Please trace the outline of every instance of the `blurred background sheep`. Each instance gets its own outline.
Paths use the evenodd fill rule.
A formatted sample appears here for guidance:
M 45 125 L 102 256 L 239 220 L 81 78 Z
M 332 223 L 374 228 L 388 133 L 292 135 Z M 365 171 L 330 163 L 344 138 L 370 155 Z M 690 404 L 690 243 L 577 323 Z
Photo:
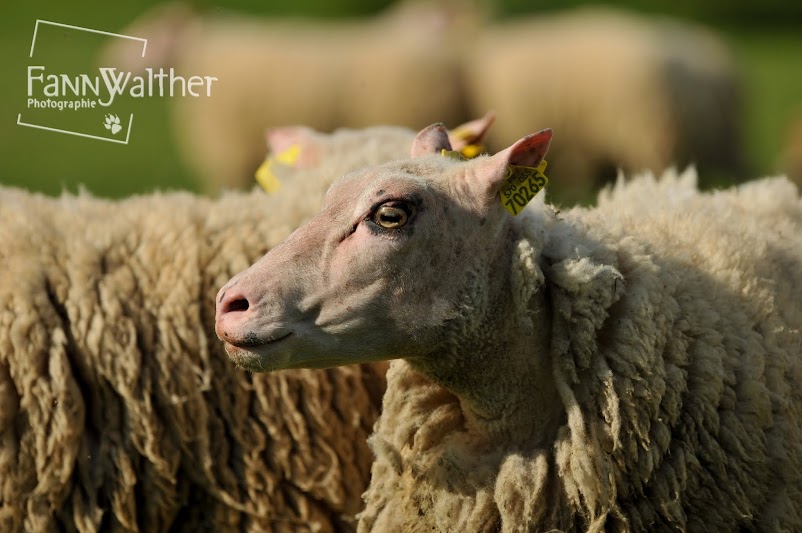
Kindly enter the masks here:
M 378 124 L 391 124 L 416 128 L 438 120 L 453 124 L 467 117 L 458 66 L 451 51 L 449 35 L 455 29 L 446 10 L 422 2 L 399 5 L 365 21 L 326 22 L 291 19 L 269 20 L 218 11 L 202 15 L 182 3 L 157 5 L 121 32 L 148 39 L 148 54 L 141 58 L 141 43 L 114 38 L 99 63 L 103 66 L 115 66 L 125 71 L 144 72 L 145 67 L 170 67 L 187 74 L 211 73 L 218 78 L 212 98 L 175 98 L 171 103 L 174 135 L 186 163 L 206 192 L 253 185 L 253 173 L 264 156 L 263 132 L 267 126 L 302 124 L 328 132 L 338 127 L 361 127 Z
M 497 112 L 499 121 L 489 137 L 494 146 L 507 146 L 530 131 L 547 126 L 555 130 L 555 141 L 549 155 L 552 190 L 560 201 L 585 200 L 591 190 L 612 179 L 619 168 L 629 172 L 647 169 L 658 172 L 672 165 L 696 164 L 703 170 L 740 171 L 740 86 L 733 58 L 723 41 L 712 31 L 673 19 L 642 17 L 610 9 L 587 8 L 546 16 L 529 17 L 491 26 L 482 32 L 466 69 L 470 104 L 477 108 L 492 106 Z
M 319 130 L 392 123 L 418 129 L 437 120 L 451 125 L 494 109 L 499 117 L 488 147 L 492 149 L 526 133 L 549 125 L 556 130 L 551 162 L 552 192 L 565 203 L 592 198 L 591 190 L 621 167 L 634 170 L 695 162 L 706 177 L 722 175 L 756 176 L 773 173 L 788 163 L 780 154 L 802 87 L 797 61 L 802 54 L 802 7 L 776 0 L 694 3 L 626 1 L 610 8 L 586 8 L 580 0 L 560 2 L 561 11 L 517 0 L 415 2 L 350 0 L 263 3 L 249 0 L 211 0 L 182 4 L 153 0 L 118 6 L 112 13 L 98 0 L 77 6 L 33 6 L 14 0 L 16 7 L 0 20 L 6 61 L 0 81 L 7 118 L 31 113 L 25 104 L 25 67 L 41 63 L 51 71 L 94 73 L 100 61 L 137 71 L 144 66 L 129 42 L 100 35 L 40 27 L 36 55 L 28 59 L 34 20 L 38 18 L 150 38 L 146 64 L 156 68 L 173 66 L 179 74 L 217 76 L 212 98 L 120 98 L 119 113 L 135 115 L 130 144 L 114 145 L 20 127 L 8 120 L 0 124 L 2 182 L 52 193 L 84 183 L 93 193 L 116 197 L 159 188 L 181 188 L 212 193 L 222 188 L 253 186 L 253 172 L 264 157 L 264 128 L 303 123 Z M 66 113 L 102 117 L 104 110 Z
M 283 19 L 267 21 L 219 13 L 200 15 L 184 4 L 172 3 L 156 6 L 123 30 L 123 34 L 148 38 L 148 54 L 142 59 L 140 43 L 113 38 L 100 63 L 140 73 L 146 68 L 174 67 L 184 73 L 214 73 L 219 79 L 213 98 L 175 98 L 171 103 L 175 138 L 186 162 L 206 192 L 252 185 L 253 172 L 261 156 L 260 132 L 266 127 L 298 122 L 326 131 L 336 128 L 388 123 L 418 128 L 439 120 L 451 123 L 465 118 L 465 97 L 473 116 L 497 108 L 502 119 L 491 141 L 504 147 L 528 132 L 548 124 L 558 132 L 550 168 L 557 177 L 550 191 L 563 201 L 582 200 L 615 175 L 617 169 L 660 171 L 673 164 L 697 163 L 702 169 L 737 170 L 740 151 L 739 83 L 729 50 L 713 32 L 674 20 L 640 17 L 608 9 L 586 9 L 550 16 L 523 17 L 512 22 L 487 26 L 479 23 L 478 9 L 463 10 L 462 17 L 446 5 L 405 1 L 364 22 L 342 21 L 337 24 Z

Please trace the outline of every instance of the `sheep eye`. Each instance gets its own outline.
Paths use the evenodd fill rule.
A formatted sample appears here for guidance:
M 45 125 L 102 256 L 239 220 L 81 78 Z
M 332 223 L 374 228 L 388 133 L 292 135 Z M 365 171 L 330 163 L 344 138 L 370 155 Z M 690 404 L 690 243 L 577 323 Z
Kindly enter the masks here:
M 398 202 L 394 202 L 381 205 L 375 211 L 372 217 L 373 222 L 385 229 L 397 229 L 406 225 L 410 218 L 412 213 L 410 206 L 404 203 Z

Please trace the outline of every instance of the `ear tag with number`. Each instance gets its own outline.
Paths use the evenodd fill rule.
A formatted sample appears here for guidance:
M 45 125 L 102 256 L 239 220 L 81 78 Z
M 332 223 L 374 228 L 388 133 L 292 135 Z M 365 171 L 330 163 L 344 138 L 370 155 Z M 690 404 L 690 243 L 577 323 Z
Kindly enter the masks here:
M 537 167 L 532 167 L 509 165 L 506 180 L 499 193 L 501 204 L 511 215 L 516 216 L 548 183 L 548 179 L 544 173 L 548 163 L 543 159 Z

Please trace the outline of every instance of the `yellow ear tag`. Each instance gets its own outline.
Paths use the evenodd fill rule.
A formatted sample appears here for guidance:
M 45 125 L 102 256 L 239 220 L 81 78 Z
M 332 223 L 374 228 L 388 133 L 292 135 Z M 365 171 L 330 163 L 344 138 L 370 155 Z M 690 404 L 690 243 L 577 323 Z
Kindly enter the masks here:
M 276 163 L 288 166 L 293 166 L 300 156 L 301 150 L 300 145 L 294 144 L 283 151 L 271 157 L 267 158 L 257 170 L 255 174 L 255 179 L 267 194 L 274 194 L 280 189 L 281 185 L 273 170 L 273 164 Z
M 441 155 L 445 157 L 449 157 L 453 159 L 460 160 L 464 160 L 466 159 L 464 155 L 459 151 L 442 149 L 441 151 Z
M 301 148 L 299 144 L 294 144 L 289 147 L 283 151 L 275 155 L 274 158 L 277 162 L 288 166 L 293 166 L 301 154 Z
M 470 159 L 474 158 L 485 151 L 485 147 L 483 145 L 474 143 L 467 144 L 459 151 L 465 159 Z M 474 132 L 468 129 L 462 127 L 458 127 L 450 132 L 450 136 L 468 142 L 472 139 L 477 138 Z
M 508 172 L 506 180 L 499 193 L 501 204 L 511 215 L 516 216 L 548 183 L 548 179 L 544 173 L 548 163 L 543 159 L 536 168 L 523 166 L 509 165 Z
M 478 144 L 468 144 L 461 149 L 460 152 L 465 158 L 470 159 L 474 158 L 485 151 L 485 146 Z
M 273 159 L 268 157 L 257 170 L 255 174 L 255 179 L 267 194 L 275 194 L 280 188 L 280 183 L 273 171 Z

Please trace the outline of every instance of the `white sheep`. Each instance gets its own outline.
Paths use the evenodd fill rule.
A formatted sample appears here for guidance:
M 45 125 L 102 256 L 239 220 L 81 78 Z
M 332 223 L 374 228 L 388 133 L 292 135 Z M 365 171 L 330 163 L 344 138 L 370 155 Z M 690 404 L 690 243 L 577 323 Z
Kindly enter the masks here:
M 265 132 L 268 154 L 264 164 L 256 173 L 257 180 L 270 194 L 288 195 L 290 201 L 308 203 L 310 199 L 318 203 L 335 179 L 348 171 L 380 162 L 401 159 L 408 155 L 417 133 L 410 129 L 397 126 L 374 126 L 360 129 L 340 128 L 331 133 L 323 133 L 306 126 L 285 126 L 270 128 Z M 483 141 L 494 122 L 495 114 L 491 111 L 479 118 L 463 123 L 448 132 L 450 145 L 469 159 L 484 150 Z
M 214 201 L 185 193 L 151 194 L 120 201 L 101 200 L 85 194 L 55 198 L 0 187 L 0 303 L 0 531 L 96 530 L 105 529 L 163 531 L 176 527 L 187 530 L 349 531 L 368 483 L 372 455 L 365 442 L 378 413 L 385 384 L 383 363 L 337 369 L 324 374 L 306 371 L 259 377 L 234 371 L 213 335 L 214 291 L 226 279 L 255 260 L 318 210 L 324 184 L 351 166 L 396 159 L 408 153 L 415 135 L 405 129 L 396 138 L 376 136 L 375 128 L 346 133 L 353 150 L 328 150 L 341 144 L 341 136 L 314 135 L 314 142 L 301 140 L 308 158 L 274 198 L 259 192 L 228 194 Z M 274 131 L 277 142 L 289 135 Z
M 464 92 L 451 42 L 451 24 L 462 25 L 446 11 L 426 3 L 405 3 L 371 19 L 330 22 L 295 19 L 264 19 L 217 10 L 201 14 L 178 2 L 154 7 L 120 33 L 148 39 L 146 58 L 141 58 L 141 43 L 114 39 L 102 56 L 101 66 L 114 66 L 133 71 L 173 67 L 180 76 L 216 76 L 211 97 L 173 97 L 170 103 L 174 134 L 185 163 L 199 179 L 207 192 L 248 185 L 264 153 L 261 141 L 265 127 L 302 123 L 327 132 L 339 127 L 364 127 L 379 124 L 394 124 L 418 128 L 437 119 L 451 124 L 465 119 Z
M 583 8 L 550 15 L 542 15 L 489 25 L 480 32 L 465 64 L 469 108 L 495 108 L 500 121 L 489 139 L 491 146 L 506 147 L 538 124 L 550 124 L 562 134 L 551 150 L 550 168 L 562 177 L 552 188 L 561 200 L 588 200 L 590 192 L 614 176 L 616 167 L 635 172 L 648 169 L 661 173 L 670 164 L 693 162 L 704 168 L 731 170 L 740 167 L 740 86 L 732 54 L 720 38 L 705 28 L 667 18 L 646 17 L 608 8 Z
M 229 281 L 218 293 L 216 329 L 234 363 L 255 370 L 311 368 L 393 359 L 380 419 L 370 442 L 376 456 L 359 531 L 526 531 L 567 530 L 795 531 L 802 529 L 802 243 L 802 201 L 793 184 L 778 177 L 723 191 L 699 194 L 692 174 L 657 181 L 647 176 L 607 191 L 596 208 L 559 212 L 540 201 L 514 219 L 502 207 L 510 179 L 525 178 L 517 193 L 535 192 L 534 171 L 551 141 L 550 129 L 528 136 L 496 155 L 462 163 L 436 154 L 449 145 L 443 127 L 435 125 L 418 134 L 411 159 L 353 172 L 334 182 L 319 214 L 255 264 Z
M 306 371 L 263 377 L 234 371 L 213 336 L 213 295 L 219 284 L 278 242 L 296 226 L 288 222 L 295 213 L 259 191 L 209 201 L 187 194 L 148 195 L 114 203 L 82 195 L 51 199 L 12 189 L 0 189 L 0 263 L 4 267 L 0 285 L 0 518 L 0 531 L 96 530 L 165 531 L 174 527 L 191 530 L 339 531 L 353 529 L 353 516 L 360 508 L 372 458 L 365 442 L 378 413 L 385 380 L 382 366 L 349 367 L 321 375 Z

